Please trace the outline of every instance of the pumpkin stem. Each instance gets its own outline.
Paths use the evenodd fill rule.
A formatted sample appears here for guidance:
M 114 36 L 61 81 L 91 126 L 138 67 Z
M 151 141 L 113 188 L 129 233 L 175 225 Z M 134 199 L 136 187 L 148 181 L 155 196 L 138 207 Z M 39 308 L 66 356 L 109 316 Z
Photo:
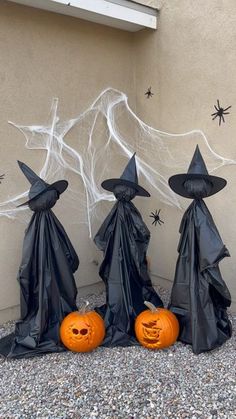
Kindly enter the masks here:
M 158 311 L 158 308 L 155 307 L 153 303 L 152 305 L 152 303 L 148 301 L 144 301 L 144 305 L 145 305 L 152 311 L 150 312 L 154 312 Z
M 86 301 L 82 306 L 80 310 L 79 310 L 81 314 L 84 314 L 86 311 L 87 306 L 89 305 L 89 301 Z

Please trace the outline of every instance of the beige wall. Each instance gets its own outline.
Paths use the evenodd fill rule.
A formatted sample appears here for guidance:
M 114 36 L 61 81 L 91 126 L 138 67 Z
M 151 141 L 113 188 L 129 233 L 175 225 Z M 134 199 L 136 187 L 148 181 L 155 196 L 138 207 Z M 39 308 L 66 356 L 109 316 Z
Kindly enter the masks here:
M 111 86 L 127 93 L 131 104 L 134 108 L 134 74 L 132 38 L 130 33 L 87 22 L 77 19 L 22 6 L 6 1 L 0 1 L 0 148 L 1 162 L 0 173 L 6 173 L 5 179 L 1 185 L 1 202 L 29 188 L 28 182 L 20 172 L 15 159 L 25 161 L 36 171 L 40 170 L 45 160 L 45 153 L 39 150 L 36 152 L 24 149 L 25 140 L 22 134 L 7 123 L 8 120 L 27 125 L 44 123 L 47 119 L 53 97 L 59 97 L 59 115 L 65 120 L 78 115 L 89 106 L 103 89 Z M 1 217 L 0 222 L 0 321 L 17 316 L 18 308 L 14 309 L 9 312 L 8 308 L 19 304 L 19 289 L 16 278 L 21 256 L 23 237 L 26 225 Z M 77 226 L 79 212 L 66 210 L 66 216 L 62 196 L 54 211 L 60 214 L 60 218 L 78 253 L 81 261 L 80 267 L 76 275 L 77 285 L 82 286 L 99 281 L 98 268 L 92 261 L 100 256 L 88 235 L 88 230 L 83 225 Z
M 236 9 L 234 0 L 225 0 L 221 2 L 200 0 L 167 0 L 159 2 L 162 6 L 159 16 L 157 31 L 145 30 L 135 33 L 128 33 L 64 16 L 16 5 L 3 0 L 0 4 L 0 119 L 1 173 L 6 173 L 6 178 L 1 186 L 1 201 L 29 187 L 15 163 L 16 159 L 29 163 L 37 172 L 42 166 L 45 155 L 43 151 L 33 152 L 25 149 L 23 135 L 8 124 L 7 120 L 27 124 L 41 124 L 46 120 L 53 96 L 59 97 L 59 113 L 64 120 L 85 110 L 104 88 L 111 86 L 125 92 L 129 98 L 129 104 L 139 117 L 151 126 L 171 132 L 185 132 L 194 128 L 203 129 L 215 151 L 227 157 L 236 158 L 234 131 L 236 124 L 236 114 L 233 108 L 225 123 L 221 127 L 209 117 L 218 98 L 225 105 L 234 105 L 236 56 L 233 49 L 236 36 Z M 175 208 L 167 207 L 154 199 L 144 203 L 137 200 L 136 205 L 143 208 L 143 213 L 152 234 L 150 249 L 152 274 L 169 280 L 173 279 L 177 254 L 176 250 L 179 238 L 178 228 L 183 213 Z M 25 226 L 16 221 L 1 218 L 0 267 L 0 321 L 17 316 L 19 293 L 16 276 L 20 261 Z M 224 241 L 232 255 L 221 263 L 222 272 L 235 302 L 236 296 L 235 266 L 236 260 L 235 238 L 236 234 L 235 212 L 236 204 L 236 166 L 231 166 L 216 173 L 228 179 L 228 186 L 219 194 L 208 199 L 207 203 Z M 87 228 L 74 227 L 78 220 L 75 213 L 63 216 L 63 201 L 61 198 L 55 211 L 60 213 L 60 218 L 79 254 L 81 263 L 76 279 L 79 287 L 98 282 L 98 267 L 92 262 L 100 257 L 88 235 Z M 149 211 L 159 207 L 166 223 L 160 228 L 150 227 Z M 154 95 L 151 100 L 146 100 L 144 93 L 151 84 Z
M 235 104 L 236 68 L 235 42 L 236 38 L 236 5 L 234 0 L 217 1 L 213 0 L 180 0 L 165 0 L 160 11 L 157 31 L 152 32 L 145 30 L 136 34 L 136 77 L 139 86 L 136 97 L 136 112 L 150 125 L 161 130 L 176 133 L 181 133 L 196 129 L 200 129 L 204 131 L 212 148 L 218 153 L 226 157 L 236 159 L 236 144 L 235 140 L 236 120 Z M 224 177 L 228 180 L 228 185 L 222 192 L 206 200 L 223 240 L 230 251 L 231 258 L 226 258 L 220 265 L 223 276 L 232 294 L 233 302 L 233 309 L 236 310 L 236 223 L 235 219 L 236 203 L 236 166 L 227 166 L 217 171 L 216 175 Z M 173 279 L 177 254 L 176 249 L 179 238 L 178 229 L 183 213 L 176 209 L 165 206 L 153 199 L 153 208 L 160 207 L 166 224 L 157 230 L 151 227 L 152 237 L 152 244 L 150 248 L 150 253 L 152 260 L 152 272 L 168 279 Z M 211 117 L 217 98 L 224 107 L 231 105 L 230 115 L 225 115 L 226 122 L 219 127 L 218 121 L 212 121 Z M 155 95 L 148 101 L 143 100 L 143 92 L 150 84 Z

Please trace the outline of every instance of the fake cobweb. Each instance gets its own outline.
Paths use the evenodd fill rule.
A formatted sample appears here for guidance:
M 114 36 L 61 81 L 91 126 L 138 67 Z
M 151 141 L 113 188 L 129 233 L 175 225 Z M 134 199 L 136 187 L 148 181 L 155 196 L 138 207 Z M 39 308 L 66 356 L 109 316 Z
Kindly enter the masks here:
M 115 200 L 114 195 L 100 188 L 101 182 L 106 179 L 120 176 L 130 158 L 136 150 L 136 160 L 140 184 L 148 190 L 156 201 L 179 208 L 184 208 L 186 201 L 174 193 L 168 186 L 168 179 L 171 175 L 186 172 L 193 155 L 196 145 L 198 143 L 210 174 L 224 165 L 236 164 L 236 160 L 228 159 L 217 154 L 210 146 L 204 133 L 199 130 L 195 130 L 181 134 L 173 134 L 155 129 L 144 123 L 129 107 L 127 96 L 122 92 L 108 87 L 96 99 L 87 110 L 74 118 L 61 122 L 58 116 L 58 99 L 53 99 L 49 120 L 47 124 L 39 126 L 34 125 L 30 126 L 18 125 L 12 122 L 9 123 L 19 129 L 26 138 L 26 148 L 34 150 L 43 149 L 46 153 L 44 164 L 39 174 L 48 184 L 59 179 L 69 179 L 69 188 L 65 195 L 66 206 L 77 212 L 78 223 L 85 223 L 88 228 L 89 237 L 93 236 L 98 225 L 105 218 L 104 205 Z M 16 208 L 27 196 L 29 191 L 25 191 L 0 204 L 0 215 L 24 221 L 28 220 L 30 212 L 26 207 Z

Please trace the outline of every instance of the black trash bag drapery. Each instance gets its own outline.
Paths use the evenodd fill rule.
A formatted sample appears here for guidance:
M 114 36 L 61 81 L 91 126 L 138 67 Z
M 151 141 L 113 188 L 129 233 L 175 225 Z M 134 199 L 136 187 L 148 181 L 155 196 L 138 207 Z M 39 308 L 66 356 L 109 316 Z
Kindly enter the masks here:
M 79 259 L 63 227 L 51 209 L 57 201 L 62 190 L 52 189 L 42 181 L 40 190 L 32 179 L 31 193 L 36 196 L 27 202 L 34 213 L 25 234 L 22 259 L 18 275 L 20 287 L 21 320 L 16 323 L 15 333 L 0 340 L 0 354 L 10 358 L 21 357 L 29 357 L 45 353 L 62 351 L 66 348 L 61 345 L 59 335 L 60 324 L 64 317 L 72 311 L 77 310 L 76 301 L 77 290 L 73 274 L 79 266 Z M 31 169 L 21 163 L 21 168 L 29 180 L 29 175 L 37 177 Z M 34 193 L 36 188 L 39 193 Z
M 104 252 L 104 259 L 101 265 L 99 273 L 105 284 L 106 290 L 106 304 L 96 310 L 104 317 L 106 328 L 106 336 L 102 345 L 109 346 L 126 346 L 137 344 L 134 332 L 134 320 L 139 313 L 146 309 L 144 302 L 146 300 L 150 301 L 157 306 L 162 307 L 163 303 L 153 288 L 147 269 L 146 253 L 150 238 L 149 230 L 143 221 L 141 215 L 131 201 L 136 195 L 149 196 L 144 194 L 144 190 L 137 183 L 135 160 L 134 155 L 120 179 L 112 179 L 112 189 L 118 201 L 114 206 L 102 225 L 95 237 L 94 240 L 98 248 Z M 109 188 L 109 180 L 102 183 L 103 187 Z
M 179 340 L 192 345 L 194 354 L 213 349 L 225 342 L 231 335 L 231 326 L 227 316 L 226 308 L 230 306 L 231 300 L 229 291 L 225 283 L 222 278 L 218 265 L 223 258 L 230 255 L 222 241 L 209 211 L 203 200 L 194 200 L 185 213 L 181 224 L 180 231 L 181 236 L 178 248 L 179 256 L 177 263 L 175 277 L 171 295 L 170 310 L 176 314 L 180 323 L 180 331 Z
M 226 183 L 222 178 L 218 178 L 208 175 L 200 152 L 197 147 L 188 172 L 183 179 L 183 184 L 177 183 L 182 175 L 169 182 L 170 186 L 178 193 L 190 198 L 195 198 L 186 211 L 181 222 L 180 231 L 181 236 L 178 248 L 179 256 L 177 262 L 174 283 L 172 289 L 169 307 L 178 318 L 180 325 L 180 331 L 179 340 L 192 345 L 193 352 L 196 354 L 216 348 L 224 343 L 232 334 L 231 324 L 228 318 L 227 309 L 231 303 L 230 293 L 221 275 L 218 265 L 223 258 L 230 255 L 222 241 L 207 206 L 201 197 L 212 195 L 213 182 L 215 190 L 224 187 Z

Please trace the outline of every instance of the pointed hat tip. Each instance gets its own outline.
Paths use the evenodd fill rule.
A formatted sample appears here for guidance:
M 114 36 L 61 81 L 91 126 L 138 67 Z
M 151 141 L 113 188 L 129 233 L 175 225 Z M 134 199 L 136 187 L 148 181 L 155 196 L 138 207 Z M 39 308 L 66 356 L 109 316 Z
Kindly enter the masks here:
M 28 166 L 23 162 L 19 160 L 17 160 L 17 162 L 20 168 L 25 175 L 26 175 L 25 171 L 27 171 L 27 169 L 31 171 L 33 170 L 28 167 L 30 166 Z
M 19 167 L 25 176 L 31 184 L 32 185 L 36 182 L 40 180 L 42 182 L 44 182 L 44 180 L 39 177 L 28 165 L 18 160 L 17 161 Z
M 23 172 L 24 163 L 18 160 L 17 161 L 18 165 Z
M 193 157 L 196 158 L 202 158 L 203 159 L 200 149 L 198 144 L 197 144 L 195 149 Z
M 198 144 L 197 144 L 195 149 L 194 154 L 200 153 L 201 155 L 200 149 Z

